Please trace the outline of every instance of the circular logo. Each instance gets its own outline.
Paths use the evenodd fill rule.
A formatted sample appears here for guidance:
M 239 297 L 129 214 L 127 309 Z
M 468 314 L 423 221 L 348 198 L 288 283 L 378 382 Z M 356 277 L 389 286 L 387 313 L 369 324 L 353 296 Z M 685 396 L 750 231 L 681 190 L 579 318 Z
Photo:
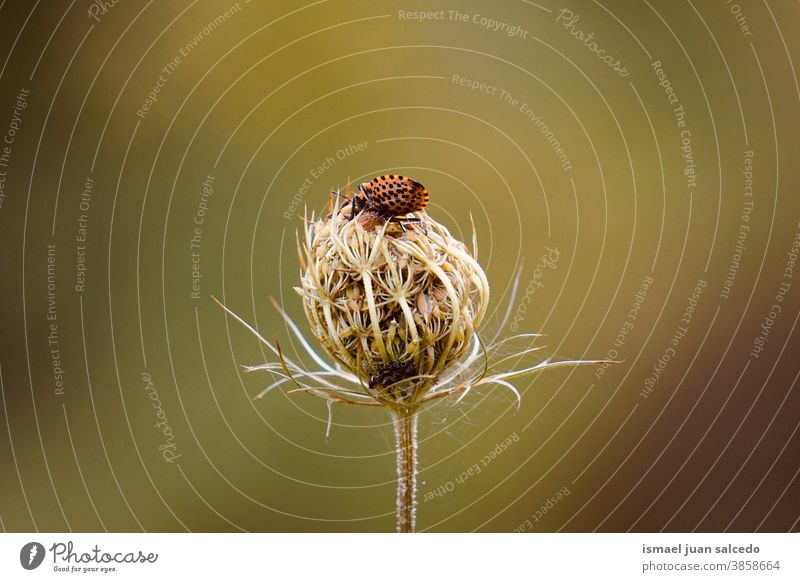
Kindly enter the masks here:
M 45 557 L 45 549 L 43 545 L 37 542 L 30 542 L 23 546 L 20 552 L 20 562 L 23 568 L 27 570 L 32 570 L 41 565 Z

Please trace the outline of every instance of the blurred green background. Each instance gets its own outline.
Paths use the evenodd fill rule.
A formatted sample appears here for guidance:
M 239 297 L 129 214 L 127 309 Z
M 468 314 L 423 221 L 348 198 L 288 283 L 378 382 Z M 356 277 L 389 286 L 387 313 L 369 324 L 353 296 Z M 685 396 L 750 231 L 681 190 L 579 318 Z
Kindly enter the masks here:
M 800 9 L 796 3 L 672 2 L 443 2 L 125 1 L 116 3 L 7 1 L 0 6 L 0 180 L 0 378 L 0 523 L 6 531 L 391 531 L 394 524 L 394 446 L 388 416 L 379 411 L 335 407 L 332 439 L 325 443 L 325 403 L 301 394 L 252 398 L 271 381 L 267 374 L 244 374 L 240 366 L 265 361 L 257 340 L 211 301 L 218 297 L 269 337 L 299 347 L 268 301 L 273 296 L 306 328 L 294 286 L 299 278 L 295 239 L 303 208 L 325 209 L 329 189 L 386 173 L 407 173 L 431 192 L 429 213 L 468 240 L 472 215 L 493 295 L 489 334 L 507 305 L 513 275 L 524 257 L 520 295 L 512 307 L 518 331 L 545 333 L 543 355 L 562 358 L 617 358 L 615 367 L 553 370 L 516 383 L 524 395 L 520 411 L 502 388 L 476 392 L 455 407 L 445 403 L 426 412 L 421 425 L 418 528 L 427 531 L 786 531 L 798 528 L 798 293 L 796 258 L 800 213 L 798 166 Z M 492 458 L 492 451 L 509 436 L 512 443 Z

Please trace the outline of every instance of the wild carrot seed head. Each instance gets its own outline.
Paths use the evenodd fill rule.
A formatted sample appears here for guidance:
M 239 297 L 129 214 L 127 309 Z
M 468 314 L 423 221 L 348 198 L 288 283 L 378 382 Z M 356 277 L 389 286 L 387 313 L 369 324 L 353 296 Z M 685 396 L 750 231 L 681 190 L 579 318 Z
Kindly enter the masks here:
M 359 378 L 366 389 L 382 402 L 412 406 L 420 402 L 442 372 L 464 355 L 472 336 L 485 314 L 489 298 L 489 286 L 483 270 L 463 243 L 451 235 L 448 229 L 422 212 L 416 216 L 424 219 L 424 224 L 410 223 L 403 229 L 398 223 L 372 217 L 366 212 L 351 221 L 349 212 L 337 208 L 328 217 L 307 222 L 301 257 L 303 268 L 299 292 L 313 334 L 332 358 Z

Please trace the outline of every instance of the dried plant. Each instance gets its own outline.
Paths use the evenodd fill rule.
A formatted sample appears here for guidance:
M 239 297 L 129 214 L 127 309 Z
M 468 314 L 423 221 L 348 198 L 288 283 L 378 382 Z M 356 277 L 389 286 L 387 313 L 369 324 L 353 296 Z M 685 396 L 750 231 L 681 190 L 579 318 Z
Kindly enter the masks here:
M 416 518 L 417 430 L 419 411 L 432 401 L 452 396 L 459 403 L 472 389 L 495 384 L 512 391 L 519 407 L 521 396 L 511 380 L 543 369 L 604 362 L 585 360 L 540 361 L 525 365 L 526 358 L 543 348 L 532 344 L 539 334 L 518 334 L 500 339 L 515 304 L 521 269 L 517 273 L 506 312 L 493 338 L 483 341 L 477 331 L 488 309 L 489 287 L 485 273 L 477 261 L 477 239 L 473 224 L 472 251 L 423 211 L 413 214 L 420 222 L 407 226 L 363 210 L 353 218 L 351 204 L 340 207 L 338 195 L 325 218 L 306 215 L 303 241 L 297 239 L 302 281 L 297 289 L 312 333 L 333 361 L 329 364 L 314 348 L 298 326 L 276 302 L 272 302 L 317 368 L 311 370 L 284 354 L 278 342 L 270 342 L 244 320 L 220 303 L 227 312 L 246 327 L 277 357 L 274 362 L 244 367 L 248 371 L 267 371 L 276 378 L 256 399 L 283 385 L 323 399 L 329 404 L 326 437 L 330 436 L 333 404 L 383 407 L 391 413 L 396 437 L 397 478 L 397 532 L 414 532 Z

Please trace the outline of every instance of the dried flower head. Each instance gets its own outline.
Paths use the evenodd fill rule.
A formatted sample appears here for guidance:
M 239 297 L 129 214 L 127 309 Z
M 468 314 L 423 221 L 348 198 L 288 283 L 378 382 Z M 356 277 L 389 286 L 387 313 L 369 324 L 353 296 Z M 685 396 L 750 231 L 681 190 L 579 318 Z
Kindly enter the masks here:
M 525 359 L 543 348 L 534 344 L 539 334 L 525 333 L 499 338 L 513 312 L 522 268 L 514 279 L 508 305 L 492 338 L 481 338 L 478 328 L 486 315 L 490 291 L 485 273 L 477 261 L 477 239 L 473 225 L 472 251 L 421 209 L 398 219 L 383 206 L 369 205 L 356 197 L 342 207 L 338 193 L 324 219 L 306 215 L 303 241 L 297 240 L 302 277 L 297 288 L 312 333 L 334 362 L 329 364 L 314 348 L 294 321 L 273 299 L 273 303 L 316 368 L 301 364 L 222 304 L 223 309 L 249 329 L 277 357 L 277 361 L 244 367 L 248 371 L 269 371 L 276 379 L 255 397 L 259 398 L 289 382 L 292 392 L 302 391 L 327 400 L 329 414 L 326 436 L 330 436 L 333 403 L 380 407 L 391 410 L 395 429 L 398 479 L 397 494 L 398 532 L 415 530 L 417 454 L 417 416 L 422 405 L 452 395 L 459 401 L 475 388 L 493 384 L 511 390 L 520 404 L 520 393 L 510 380 L 546 368 L 607 362 L 603 360 L 545 360 L 525 365 Z
M 304 269 L 297 291 L 303 299 L 303 306 L 313 334 L 332 358 L 359 379 L 366 393 L 387 406 L 398 405 L 413 408 L 423 400 L 442 373 L 463 356 L 486 312 L 489 298 L 489 286 L 484 271 L 464 244 L 452 236 L 445 227 L 426 215 L 422 222 L 408 226 L 362 213 L 359 219 L 351 220 L 349 207 L 335 209 L 327 218 L 310 222 L 306 227 L 301 259 Z

